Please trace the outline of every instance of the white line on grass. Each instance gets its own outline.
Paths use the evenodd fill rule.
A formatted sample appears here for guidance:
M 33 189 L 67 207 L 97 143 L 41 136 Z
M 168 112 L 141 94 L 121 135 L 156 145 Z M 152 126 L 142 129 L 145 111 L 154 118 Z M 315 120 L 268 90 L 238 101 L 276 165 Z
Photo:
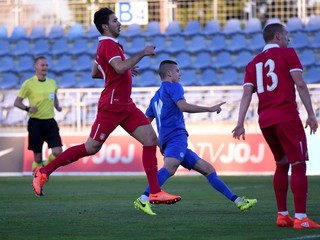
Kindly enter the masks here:
M 320 235 L 307 235 L 305 236 L 301 236 L 292 238 L 288 238 L 278 239 L 276 240 L 293 240 L 308 239 L 319 239 L 320 237 Z

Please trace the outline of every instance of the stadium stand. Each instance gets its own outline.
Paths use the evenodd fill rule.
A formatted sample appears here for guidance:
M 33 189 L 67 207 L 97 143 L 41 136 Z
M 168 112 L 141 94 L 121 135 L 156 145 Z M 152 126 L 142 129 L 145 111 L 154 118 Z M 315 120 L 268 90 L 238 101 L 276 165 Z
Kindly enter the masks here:
M 293 17 L 289 18 L 286 24 L 286 27 L 290 34 L 291 33 L 302 32 L 304 27 L 303 26 L 302 20 L 300 18 L 296 17 Z
M 227 49 L 228 50 L 234 53 L 243 50 L 247 49 L 247 41 L 244 35 L 242 34 L 234 34 L 231 38 L 229 43 Z
M 221 26 L 218 20 L 214 19 L 211 20 L 207 22 L 206 23 L 203 30 L 203 34 L 208 37 L 211 36 L 218 34 L 222 34 L 221 31 Z
M 222 70 L 222 76 L 221 76 L 219 81 L 219 85 L 240 85 L 242 83 L 241 81 L 238 77 L 238 75 L 237 71 L 233 68 L 225 68 L 223 69 Z
M 27 37 L 32 41 L 41 39 L 46 38 L 46 33 L 45 26 L 41 25 L 35 25 L 34 27 L 33 25 L 30 35 Z
M 211 40 L 208 46 L 208 50 L 212 52 L 219 52 L 224 50 L 227 49 L 227 45 L 225 37 L 222 35 L 214 35 Z
M 168 49 L 167 42 L 164 36 L 162 35 L 158 36 L 156 36 L 156 37 L 152 39 L 152 44 L 157 47 L 156 48 L 155 50 L 157 54 L 161 53 L 168 52 Z
M 138 64 L 139 68 L 137 69 L 141 72 L 142 72 L 146 70 L 150 70 L 152 69 L 151 67 L 153 63 L 152 58 L 153 57 L 144 57 Z
M 252 60 L 253 56 L 249 51 L 245 50 L 241 51 L 236 55 L 234 62 L 233 60 L 233 66 L 237 68 L 238 71 L 244 71 L 244 69 L 248 63 Z
M 62 73 L 61 79 L 58 83 L 58 87 L 61 88 L 73 88 L 77 87 L 77 77 L 75 72 L 66 72 Z
M 11 46 L 9 42 L 9 40 L 4 39 L 0 39 L 0 56 L 6 56 L 11 55 Z
M 195 69 L 187 69 L 183 71 L 182 70 L 182 75 L 180 81 L 182 85 L 187 86 L 199 86 L 200 84 L 201 83 L 197 80 L 197 76 L 196 71 Z
M 100 35 L 100 34 L 97 29 L 95 25 L 94 24 L 90 25 L 90 26 L 87 32 L 85 32 L 84 37 L 85 37 L 89 39 L 97 39 Z
M 85 54 L 81 55 L 79 55 L 76 59 L 73 68 L 74 71 L 83 72 L 88 72 L 90 73 L 91 71 L 93 60 L 91 57 Z
M 198 52 L 200 53 L 196 54 L 194 62 L 192 66 L 194 67 L 192 68 L 200 69 L 201 71 L 205 69 L 206 68 L 212 67 L 213 63 L 211 54 L 209 53 L 211 52 Z
M 2 25 L 0 25 L 0 39 L 8 39 L 8 31 L 6 27 Z
M 62 38 L 57 39 L 54 42 L 51 49 L 51 54 L 56 57 L 61 55 L 63 54 L 67 54 L 69 53 L 69 49 L 68 40 L 64 37 L 60 37 Z
M 182 51 L 187 51 L 188 47 L 187 46 L 187 40 L 182 36 L 174 36 L 168 48 L 168 51 L 172 54 L 176 54 Z
M 82 38 L 84 35 L 84 29 L 82 24 L 78 23 L 77 23 L 73 25 L 72 25 L 69 30 L 67 34 L 64 35 L 70 40 L 74 40 L 78 38 Z
M 33 55 L 37 56 L 38 55 L 46 55 L 51 54 L 51 46 L 48 39 L 37 39 L 34 43 L 34 45 L 32 51 Z
M 203 51 L 206 51 L 207 49 L 206 45 L 206 40 L 204 36 L 200 35 L 194 35 L 196 36 L 192 37 L 190 43 L 189 42 L 187 51 L 193 54 Z
M 12 56 L 4 56 L 0 61 L 0 73 L 7 72 L 15 72 L 14 64 L 14 60 Z
M 222 68 L 227 68 L 232 66 L 233 62 L 231 53 L 228 51 L 223 51 L 217 54 L 216 59 L 212 66 L 214 67 L 212 68 L 218 69 L 218 70 Z
M 264 40 L 261 34 L 257 34 L 253 36 L 249 42 L 247 46 L 247 49 L 254 53 L 262 51 L 263 48 L 265 44 Z
M 142 72 L 140 79 L 136 82 L 136 86 L 141 87 L 145 87 L 158 86 L 160 85 L 159 81 L 160 81 L 158 76 L 156 75 L 154 71 L 150 70 L 145 70 L 147 71 Z
M 216 72 L 216 71 L 211 68 L 207 68 L 203 70 L 200 77 L 200 83 L 203 87 L 204 86 L 218 85 L 218 78 Z
M 72 59 L 70 55 L 64 54 L 65 55 L 61 55 L 57 60 L 56 65 L 55 63 L 52 69 L 54 71 L 57 73 L 61 73 L 66 71 L 70 71 L 72 69 L 73 65 Z
M 188 38 L 189 37 L 197 35 L 201 35 L 202 33 L 202 28 L 200 22 L 196 20 L 192 20 L 188 22 L 187 23 L 183 32 L 183 35 Z
M 129 24 L 126 30 L 122 35 L 124 37 L 128 39 L 134 37 L 141 37 L 142 35 L 142 29 L 140 25 L 138 24 L 131 24 L 130 26 Z
M 298 54 L 300 58 L 300 60 L 304 68 L 307 68 L 313 66 L 315 63 L 316 65 L 316 58 L 314 53 L 315 52 L 310 49 L 306 49 L 304 50 L 299 54 Z
M 64 37 L 65 33 L 65 32 L 64 28 L 60 25 L 53 25 L 50 30 L 48 34 L 48 38 L 51 40 L 58 39 Z
M 24 39 L 17 39 L 17 41 L 15 45 L 12 49 L 12 55 L 16 57 L 26 55 L 30 55 L 32 54 L 31 47 L 28 40 Z
M 242 34 L 240 33 L 244 34 L 243 33 L 241 26 L 241 23 L 239 19 L 228 19 L 223 29 L 223 33 L 228 36 L 232 35 L 233 34 Z
M 77 83 L 76 87 L 83 88 L 92 88 L 97 87 L 96 81 L 91 77 L 91 73 L 89 72 L 84 72 L 83 74 L 82 72 L 80 79 L 79 78 L 79 83 Z
M 13 31 L 10 36 L 9 38 L 11 41 L 15 41 L 23 39 L 26 39 L 27 37 L 27 32 L 25 27 L 21 25 L 17 25 L 19 26 L 14 27 Z
M 300 32 L 293 35 L 289 44 L 289 45 L 297 50 L 302 50 L 308 47 L 309 45 L 309 36 L 305 33 Z
M 162 35 L 160 27 L 160 23 L 157 21 L 152 21 L 148 23 L 144 32 L 143 31 L 143 35 L 147 38 L 152 38 Z
M 253 34 L 257 34 L 261 32 L 262 30 L 262 26 L 261 21 L 257 18 L 253 18 L 249 19 L 245 22 L 245 26 L 243 32 L 248 36 L 252 36 Z
M 318 16 L 315 16 L 311 17 L 304 28 L 305 31 L 309 33 L 313 33 L 319 31 L 320 31 L 320 17 Z
M 9 72 L 3 74 L 0 80 L 0 88 L 1 90 L 16 89 L 18 87 L 19 81 L 19 80 L 16 74 Z
M 177 54 L 175 60 L 178 63 L 179 67 L 181 70 L 191 68 L 193 67 L 193 62 L 190 55 L 188 54 L 190 53 L 185 52 L 181 52 Z
M 177 21 L 173 21 L 171 22 L 170 22 L 166 28 L 164 33 L 166 37 L 182 35 L 182 31 L 180 23 Z
M 306 82 L 306 83 L 311 84 L 320 83 L 320 67 L 318 66 L 313 66 L 311 67 L 310 67 L 308 71 L 304 74 L 304 78 Z
M 71 55 L 78 56 L 83 54 L 86 53 L 90 55 L 90 53 L 88 49 L 88 46 L 87 39 L 83 38 L 76 38 L 73 43 L 71 47 L 69 48 L 69 52 Z
M 140 52 L 145 48 L 147 44 L 146 43 L 146 39 L 140 35 L 137 36 L 133 37 L 132 36 L 132 41 L 130 47 L 127 47 L 127 49 L 124 45 L 125 50 L 126 48 L 126 53 L 128 53 L 130 55 L 134 55 Z
M 16 70 L 18 73 L 25 72 L 29 72 L 34 71 L 33 57 L 29 55 L 24 55 L 19 58 L 17 63 Z

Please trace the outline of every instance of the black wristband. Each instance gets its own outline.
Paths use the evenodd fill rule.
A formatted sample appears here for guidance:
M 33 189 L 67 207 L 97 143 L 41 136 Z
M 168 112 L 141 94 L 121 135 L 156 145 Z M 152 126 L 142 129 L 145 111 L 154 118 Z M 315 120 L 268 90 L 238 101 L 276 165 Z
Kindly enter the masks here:
M 31 108 L 26 106 L 24 110 L 27 112 L 29 112 L 30 109 Z

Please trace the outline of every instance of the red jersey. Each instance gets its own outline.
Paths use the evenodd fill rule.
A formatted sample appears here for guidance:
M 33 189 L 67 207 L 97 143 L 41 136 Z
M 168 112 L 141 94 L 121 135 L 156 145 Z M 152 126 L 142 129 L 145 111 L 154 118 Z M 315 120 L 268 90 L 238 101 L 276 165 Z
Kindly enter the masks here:
M 98 64 L 98 68 L 102 75 L 105 82 L 105 87 L 101 94 L 98 105 L 98 110 L 105 109 L 108 105 L 117 104 L 123 105 L 127 105 L 132 103 L 131 95 L 132 87 L 132 78 L 131 69 L 122 74 L 117 73 L 114 69 L 110 64 L 111 61 L 116 58 L 126 59 L 123 48 L 116 39 L 109 37 L 103 36 L 99 38 L 99 43 L 97 49 L 96 63 Z
M 245 74 L 244 85 L 252 85 L 258 97 L 259 101 L 258 105 L 259 123 L 261 128 L 267 127 L 282 122 L 299 119 L 299 113 L 297 107 L 295 89 L 295 85 L 290 73 L 293 71 L 302 71 L 303 68 L 299 59 L 294 49 L 290 48 L 281 48 L 275 44 L 267 44 L 262 52 L 259 54 L 247 65 Z

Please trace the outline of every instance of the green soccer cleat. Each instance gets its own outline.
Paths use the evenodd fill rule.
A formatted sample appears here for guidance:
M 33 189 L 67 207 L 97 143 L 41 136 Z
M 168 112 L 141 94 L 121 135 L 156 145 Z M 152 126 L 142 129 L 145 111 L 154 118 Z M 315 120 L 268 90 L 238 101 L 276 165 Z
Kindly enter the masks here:
M 240 211 L 246 211 L 250 209 L 257 203 L 257 199 L 247 199 L 244 197 L 242 197 L 242 201 L 240 201 L 237 203 L 237 207 L 238 207 Z
M 137 198 L 134 202 L 134 204 L 135 208 L 145 213 L 146 214 L 151 215 L 155 215 L 157 214 L 153 212 L 151 208 L 151 204 L 147 201 L 142 201 L 141 198 Z

